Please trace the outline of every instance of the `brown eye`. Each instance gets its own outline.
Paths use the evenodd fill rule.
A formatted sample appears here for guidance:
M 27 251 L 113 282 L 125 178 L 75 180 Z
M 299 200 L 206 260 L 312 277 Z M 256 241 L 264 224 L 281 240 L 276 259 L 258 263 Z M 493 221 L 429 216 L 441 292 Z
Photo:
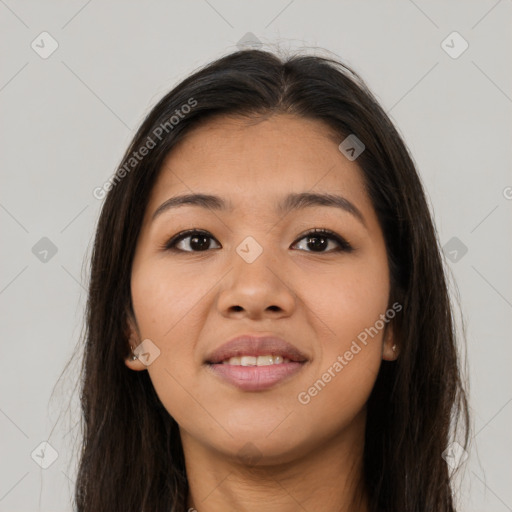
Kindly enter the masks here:
M 306 252 L 315 252 L 319 253 L 326 252 L 336 252 L 340 251 L 351 252 L 353 249 L 349 243 L 341 237 L 332 231 L 323 229 L 316 229 L 307 233 L 301 238 L 294 243 L 294 245 L 302 240 L 306 240 L 303 246 L 307 247 Z M 329 242 L 334 242 L 334 249 L 326 250 L 329 246 Z
M 217 249 L 221 247 L 214 237 L 206 231 L 193 229 L 181 232 L 171 238 L 163 247 L 164 250 L 180 252 L 205 252 L 213 248 Z M 307 249 L 301 248 L 306 252 L 324 253 L 329 252 L 338 252 L 340 251 L 349 252 L 353 251 L 352 246 L 344 239 L 332 231 L 323 229 L 315 229 L 305 234 L 292 245 L 295 245 L 304 240 L 303 245 Z M 212 240 L 219 245 L 216 247 L 212 247 Z
M 169 250 L 188 252 L 204 252 L 211 248 L 211 241 L 216 239 L 206 231 L 198 230 L 189 230 L 184 232 L 179 233 L 173 237 L 166 243 L 164 249 Z

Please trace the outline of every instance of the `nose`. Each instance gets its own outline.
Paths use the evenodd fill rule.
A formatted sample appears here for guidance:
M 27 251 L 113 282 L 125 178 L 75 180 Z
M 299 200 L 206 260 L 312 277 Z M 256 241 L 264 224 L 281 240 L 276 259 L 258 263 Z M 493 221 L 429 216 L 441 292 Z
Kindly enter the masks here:
M 270 250 L 265 249 L 254 261 L 243 257 L 243 252 L 234 251 L 231 259 L 232 269 L 221 282 L 221 289 L 218 296 L 217 305 L 220 313 L 224 316 L 246 317 L 252 319 L 261 319 L 266 317 L 275 318 L 285 317 L 291 315 L 296 306 L 297 297 L 293 290 L 293 283 L 288 283 L 286 269 L 276 255 L 272 255 Z

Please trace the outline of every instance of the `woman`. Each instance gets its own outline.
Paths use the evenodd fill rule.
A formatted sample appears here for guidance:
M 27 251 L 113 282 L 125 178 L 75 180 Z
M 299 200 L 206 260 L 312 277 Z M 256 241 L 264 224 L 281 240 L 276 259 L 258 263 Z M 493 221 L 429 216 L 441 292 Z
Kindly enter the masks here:
M 82 389 L 84 436 L 75 496 L 79 511 L 319 511 L 454 512 L 447 449 L 453 451 L 450 428 L 463 419 L 462 451 L 468 444 L 468 407 L 461 377 L 451 307 L 437 238 L 420 180 L 404 144 L 389 119 L 356 73 L 332 59 L 299 55 L 283 61 L 269 52 L 246 50 L 223 57 L 191 75 L 166 95 L 150 112 L 133 139 L 116 174 L 93 194 L 106 197 L 98 224 L 91 265 Z

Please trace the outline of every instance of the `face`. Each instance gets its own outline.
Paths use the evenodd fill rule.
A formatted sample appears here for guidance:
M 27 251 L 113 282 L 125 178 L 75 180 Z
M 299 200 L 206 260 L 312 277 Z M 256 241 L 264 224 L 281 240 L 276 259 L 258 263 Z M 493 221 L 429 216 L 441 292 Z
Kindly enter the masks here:
M 394 359 L 389 297 L 390 285 L 385 243 L 373 206 L 365 190 L 362 172 L 355 161 L 349 161 L 338 149 L 339 142 L 322 122 L 281 115 L 254 123 L 232 118 L 215 119 L 189 133 L 167 158 L 152 191 L 137 245 L 131 275 L 131 289 L 135 317 L 130 323 L 132 349 L 143 342 L 146 361 L 126 359 L 126 366 L 137 371 L 148 371 L 159 398 L 180 427 L 184 449 L 195 444 L 229 457 L 239 457 L 248 442 L 257 450 L 258 456 L 268 461 L 288 461 L 361 426 L 366 403 L 375 382 L 382 359 Z M 305 363 L 282 363 L 249 369 L 234 361 L 246 384 L 236 384 L 206 362 L 213 351 L 237 335 L 274 335 L 294 346 L 304 357 Z M 305 202 L 287 210 L 278 208 L 288 195 L 305 193 L 343 197 L 342 206 Z M 185 194 L 217 195 L 225 206 L 185 204 L 158 210 L 168 199 Z M 284 368 L 281 378 L 267 382 L 262 372 L 274 375 Z M 174 236 L 187 230 L 199 230 L 178 239 Z M 256 374 L 266 385 L 258 388 Z

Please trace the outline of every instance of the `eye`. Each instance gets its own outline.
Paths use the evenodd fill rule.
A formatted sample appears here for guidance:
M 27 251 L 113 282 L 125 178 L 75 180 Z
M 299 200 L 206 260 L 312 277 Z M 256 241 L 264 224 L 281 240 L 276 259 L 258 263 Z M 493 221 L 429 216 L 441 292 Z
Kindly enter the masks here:
M 315 252 L 319 253 L 328 252 L 352 252 L 353 248 L 345 239 L 330 230 L 322 229 L 315 229 L 308 232 L 292 244 L 295 245 L 302 240 L 306 239 L 305 246 L 310 249 L 305 252 Z M 218 244 L 214 237 L 206 231 L 195 229 L 191 229 L 178 233 L 162 246 L 163 250 L 182 252 L 205 252 L 211 249 L 211 241 L 213 240 Z M 333 242 L 338 246 L 333 249 L 324 250 L 329 247 L 329 242 Z M 219 244 L 216 248 L 221 248 Z M 188 245 L 190 249 L 184 247 Z
M 300 241 L 306 239 L 306 243 L 302 245 L 312 249 L 305 252 L 315 252 L 319 253 L 326 252 L 337 252 L 341 251 L 348 252 L 352 252 L 353 248 L 346 240 L 332 231 L 324 229 L 314 229 L 304 235 L 293 244 L 295 244 Z M 338 245 L 338 247 L 330 250 L 324 250 L 329 246 L 329 242 L 333 242 Z
M 163 250 L 169 250 L 187 252 L 202 252 L 207 251 L 210 247 L 210 240 L 216 240 L 208 232 L 196 229 L 193 229 L 181 232 L 174 236 L 164 245 Z M 185 249 L 182 247 L 187 245 L 189 245 L 192 249 Z M 181 243 L 181 247 L 177 246 Z

